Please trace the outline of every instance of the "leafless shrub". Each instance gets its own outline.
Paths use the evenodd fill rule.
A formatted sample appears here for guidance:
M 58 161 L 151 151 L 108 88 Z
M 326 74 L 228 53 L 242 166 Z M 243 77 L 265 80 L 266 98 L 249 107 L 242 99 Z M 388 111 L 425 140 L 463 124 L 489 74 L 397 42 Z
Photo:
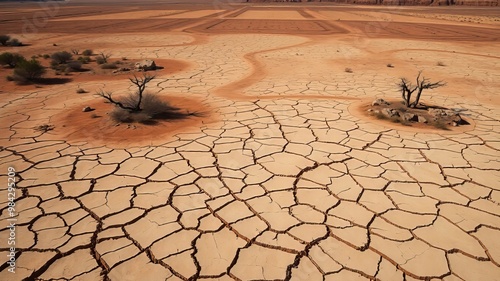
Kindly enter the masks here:
M 406 107 L 411 107 L 415 108 L 419 103 L 420 98 L 423 90 L 428 89 L 432 89 L 447 85 L 442 81 L 434 82 L 430 82 L 430 80 L 424 77 L 421 77 L 422 71 L 419 71 L 416 80 L 416 85 L 413 85 L 408 79 L 404 78 L 400 78 L 400 82 L 396 84 L 401 92 L 404 103 Z M 415 100 L 411 103 L 411 97 L 413 93 L 418 90 Z
M 112 56 L 110 55 L 112 54 L 108 53 L 101 52 L 97 58 L 96 59 L 97 63 L 99 64 L 103 64 L 108 63 L 108 59 Z
M 105 92 L 101 90 L 96 94 L 105 99 L 108 103 L 112 103 L 117 107 L 109 114 L 114 121 L 121 123 L 130 123 L 135 122 L 147 124 L 153 124 L 160 119 L 181 119 L 191 115 L 198 115 L 195 113 L 186 113 L 180 112 L 180 109 L 176 108 L 161 100 L 158 96 L 149 93 L 145 93 L 146 85 L 156 77 L 144 73 L 143 77 L 136 77 L 130 78 L 131 83 L 137 86 L 137 91 L 125 97 L 119 98 L 114 98 L 111 92 Z

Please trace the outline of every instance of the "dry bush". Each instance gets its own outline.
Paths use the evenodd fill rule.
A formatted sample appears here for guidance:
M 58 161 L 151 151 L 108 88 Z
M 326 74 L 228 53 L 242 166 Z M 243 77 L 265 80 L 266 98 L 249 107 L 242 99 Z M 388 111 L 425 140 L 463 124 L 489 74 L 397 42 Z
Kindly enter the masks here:
M 7 46 L 7 42 L 9 41 L 11 37 L 8 35 L 3 34 L 1 35 L 0 36 L 0 44 L 6 46 Z
M 86 56 L 90 56 L 93 55 L 93 51 L 91 49 L 87 49 L 83 51 L 82 54 L 82 55 Z
M 163 101 L 157 96 L 153 94 L 149 93 L 144 93 L 142 98 L 141 105 L 141 111 L 153 119 L 174 119 L 175 115 L 178 114 L 178 108 L 174 107 Z M 138 93 L 134 93 L 124 98 L 122 102 L 125 106 L 134 107 L 138 102 L 139 97 Z
M 23 44 L 22 42 L 15 38 L 12 39 L 7 42 L 7 45 L 12 46 L 22 46 Z
M 345 68 L 345 72 L 347 73 L 351 73 L 354 71 L 350 68 Z
M 98 91 L 97 95 L 105 99 L 107 103 L 113 104 L 117 107 L 109 114 L 114 121 L 121 123 L 129 123 L 136 122 L 146 124 L 154 124 L 163 119 L 168 120 L 187 118 L 189 116 L 197 116 L 197 113 L 185 113 L 163 101 L 158 97 L 156 95 L 145 92 L 147 84 L 152 81 L 155 77 L 144 73 L 142 78 L 134 75 L 134 77 L 129 79 L 131 83 L 137 86 L 137 91 L 126 96 L 117 99 L 113 97 L 112 92 L 106 92 L 102 90 Z
M 96 62 L 99 64 L 104 64 L 108 63 L 108 59 L 112 56 L 110 55 L 112 54 L 108 53 L 101 52 L 97 58 L 96 57 Z
M 77 72 L 82 71 L 82 62 L 78 61 L 72 61 L 68 63 L 66 69 L 67 70 L 71 72 Z
M 190 115 L 196 115 L 194 114 L 188 114 L 180 112 L 178 108 L 172 106 L 155 95 L 150 93 L 144 93 L 142 97 L 141 106 L 141 111 L 134 111 L 122 108 L 117 106 L 110 114 L 111 118 L 116 122 L 123 123 L 131 123 L 154 124 L 159 120 L 168 120 L 183 119 Z M 133 108 L 138 104 L 139 94 L 135 93 L 127 96 L 123 97 L 118 100 L 124 107 Z
M 131 117 L 130 116 L 130 112 L 117 107 L 118 108 L 114 108 L 112 112 L 111 110 L 110 116 L 113 121 L 120 123 L 132 123 L 133 121 Z
M 6 52 L 1 54 L 0 55 L 0 65 L 7 65 L 12 68 L 13 68 L 19 63 L 26 60 L 22 55 L 15 53 Z
M 61 51 L 63 52 L 58 52 L 54 53 L 51 55 L 52 61 L 52 65 L 63 64 L 65 64 L 72 60 L 72 54 L 66 51 Z
M 444 62 L 440 61 L 439 61 L 435 64 L 438 66 L 446 66 Z
M 32 60 L 28 61 L 23 61 L 17 64 L 14 70 L 14 80 L 18 82 L 19 83 L 25 83 L 40 78 L 46 72 L 44 67 L 36 60 Z
M 84 64 L 86 64 L 90 63 L 91 60 L 89 56 L 84 56 L 82 57 L 78 57 L 78 59 L 77 60 Z
M 155 123 L 152 117 L 147 114 L 143 112 L 132 112 L 116 107 L 110 114 L 111 117 L 113 121 L 120 123 L 139 123 L 146 124 Z

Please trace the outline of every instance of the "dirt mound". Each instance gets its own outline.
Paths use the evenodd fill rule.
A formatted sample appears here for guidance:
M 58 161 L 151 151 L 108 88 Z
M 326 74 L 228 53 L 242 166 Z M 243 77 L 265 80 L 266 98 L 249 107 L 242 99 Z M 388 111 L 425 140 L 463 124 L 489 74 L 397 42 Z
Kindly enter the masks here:
M 122 145 L 129 146 L 132 144 L 152 144 L 156 142 L 164 142 L 165 139 L 180 132 L 186 132 L 199 128 L 206 123 L 214 122 L 214 119 L 209 108 L 200 101 L 192 98 L 176 97 L 164 97 L 164 101 L 186 112 L 197 114 L 184 119 L 174 120 L 162 120 L 154 125 L 117 123 L 111 120 L 109 114 L 113 109 L 113 105 L 105 103 L 101 98 L 90 104 L 84 104 L 92 109 L 89 113 L 81 109 L 83 105 L 79 105 L 72 108 L 57 115 L 53 123 L 54 124 L 53 133 L 58 136 L 62 136 L 65 140 L 82 141 L 98 144 L 111 144 L 118 147 Z

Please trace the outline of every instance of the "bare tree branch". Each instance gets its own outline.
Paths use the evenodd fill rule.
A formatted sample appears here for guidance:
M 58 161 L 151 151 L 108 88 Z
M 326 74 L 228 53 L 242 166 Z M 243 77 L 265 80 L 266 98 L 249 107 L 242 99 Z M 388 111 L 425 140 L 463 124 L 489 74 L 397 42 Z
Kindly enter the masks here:
M 129 79 L 133 84 L 137 86 L 138 90 L 137 95 L 138 93 L 138 101 L 135 108 L 137 111 L 141 110 L 141 105 L 143 96 L 147 83 L 148 83 L 156 77 L 154 75 L 152 76 L 148 74 L 143 74 L 145 75 L 141 78 L 137 77 L 134 73 L 134 77 Z
M 137 77 L 134 73 L 134 77 L 129 79 L 133 84 L 137 86 L 138 90 L 136 93 L 138 97 L 137 102 L 134 106 L 135 99 L 131 99 L 132 102 L 125 102 L 125 104 L 112 98 L 112 93 L 101 90 L 97 93 L 97 95 L 107 100 L 108 103 L 111 103 L 125 110 L 137 112 L 142 110 L 141 105 L 143 98 L 144 92 L 148 83 L 156 77 L 146 74 L 142 77 Z
M 105 92 L 102 90 L 101 90 L 96 94 L 101 97 L 102 97 L 108 101 L 108 103 L 111 103 L 123 109 L 131 111 L 134 111 L 135 109 L 131 107 L 123 105 L 124 104 L 112 98 L 112 93 L 110 92 Z
M 109 58 L 110 58 L 112 54 L 111 53 L 107 53 L 105 54 L 104 52 L 100 52 L 100 56 L 101 56 L 104 63 L 107 63 Z
M 400 81 L 397 85 L 401 92 L 404 102 L 407 107 L 416 107 L 419 103 L 420 98 L 422 93 L 424 89 L 432 89 L 444 86 L 447 84 L 442 81 L 434 82 L 430 82 L 430 80 L 422 75 L 422 71 L 419 72 L 416 78 L 416 85 L 414 85 L 405 78 L 401 78 Z M 418 91 L 415 100 L 411 103 L 411 96 L 417 89 Z

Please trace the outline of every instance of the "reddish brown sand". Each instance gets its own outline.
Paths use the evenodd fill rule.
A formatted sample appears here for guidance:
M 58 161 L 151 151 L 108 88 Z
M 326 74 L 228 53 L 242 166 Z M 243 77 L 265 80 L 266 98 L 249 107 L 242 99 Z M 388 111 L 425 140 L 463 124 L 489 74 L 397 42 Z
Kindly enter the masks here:
M 69 139 L 76 141 L 86 141 L 90 139 L 97 145 L 111 145 L 115 147 L 127 147 L 131 144 L 138 145 L 150 145 L 153 143 L 163 142 L 169 137 L 181 132 L 190 132 L 194 128 L 198 128 L 205 124 L 211 123 L 215 122 L 214 114 L 210 108 L 210 106 L 195 99 L 182 97 L 169 96 L 164 98 L 164 101 L 174 107 L 179 108 L 181 113 L 195 113 L 196 115 L 188 116 L 184 119 L 176 120 L 158 120 L 157 124 L 149 125 L 133 123 L 118 124 L 109 118 L 108 113 L 114 109 L 114 105 L 104 103 L 102 99 L 97 98 L 95 102 L 87 104 L 94 110 L 91 112 L 82 112 L 81 106 L 75 106 L 54 116 L 53 122 L 58 125 L 53 132 L 56 138 Z M 96 117 L 89 117 L 94 114 Z

